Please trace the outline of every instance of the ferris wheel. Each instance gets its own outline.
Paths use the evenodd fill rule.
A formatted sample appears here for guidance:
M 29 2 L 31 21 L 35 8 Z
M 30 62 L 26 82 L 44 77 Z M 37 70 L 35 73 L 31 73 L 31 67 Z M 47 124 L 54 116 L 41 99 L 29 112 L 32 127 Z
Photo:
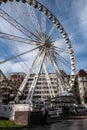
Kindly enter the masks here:
M 20 71 L 24 69 L 27 73 L 22 83 L 19 87 L 19 89 L 17 93 L 17 98 L 16 96 L 15 100 L 18 100 L 19 95 L 22 93 L 27 83 L 29 78 L 33 73 L 35 74 L 28 92 L 26 101 L 28 103 L 32 102 L 33 97 L 35 90 L 40 74 L 45 74 L 49 90 L 50 96 L 51 97 L 55 97 L 55 93 L 54 92 L 49 74 L 50 73 L 55 73 L 57 76 L 59 87 L 62 94 L 65 90 L 67 90 L 73 87 L 75 78 L 75 63 L 74 52 L 70 41 L 68 36 L 60 22 L 54 14 L 50 11 L 43 5 L 37 1 L 35 0 L 1 0 L 0 5 L 0 44 L 4 44 L 2 46 L 0 45 L 2 49 L 0 53 L 0 68 L 5 71 L 19 71 L 20 67 Z M 63 70 L 71 76 L 69 83 L 67 80 L 67 84 L 66 88 L 64 83 L 62 73 L 61 75 L 61 70 Z

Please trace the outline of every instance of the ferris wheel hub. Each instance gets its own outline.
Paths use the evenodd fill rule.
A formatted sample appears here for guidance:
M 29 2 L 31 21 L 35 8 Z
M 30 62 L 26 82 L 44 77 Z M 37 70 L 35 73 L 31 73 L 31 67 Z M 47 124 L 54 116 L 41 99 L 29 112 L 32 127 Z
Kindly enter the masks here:
M 43 49 L 41 48 L 45 49 L 48 48 L 46 49 L 50 49 L 52 47 L 53 43 L 52 39 L 51 41 L 51 36 L 49 36 L 46 34 L 40 31 L 35 30 L 37 31 L 33 32 L 32 31 L 33 37 L 32 36 L 33 41 L 35 41 L 37 46 L 42 45 L 44 46 L 40 46 L 39 49 Z M 39 44 L 38 45 L 38 43 L 39 43 Z

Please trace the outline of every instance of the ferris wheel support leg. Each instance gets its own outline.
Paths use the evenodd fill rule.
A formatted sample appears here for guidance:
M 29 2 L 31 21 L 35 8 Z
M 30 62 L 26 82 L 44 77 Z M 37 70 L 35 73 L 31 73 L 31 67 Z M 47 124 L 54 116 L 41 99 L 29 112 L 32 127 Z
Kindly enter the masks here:
M 28 80 L 32 71 L 34 65 L 37 59 L 40 54 L 40 51 L 36 56 L 32 64 L 30 69 L 29 70 L 29 71 L 25 77 L 22 83 L 19 88 L 19 90 L 16 97 L 15 98 L 15 102 L 18 102 L 19 98 L 19 97 L 22 93 L 24 89 L 24 87 L 25 87 Z
M 54 59 L 53 55 L 51 59 L 52 61 L 54 66 L 57 72 L 58 79 L 59 85 L 61 92 L 62 94 L 64 91 L 64 86 L 63 79 L 62 79 L 60 70 L 55 60 Z
M 32 104 L 32 100 L 36 86 L 39 76 L 44 60 L 45 56 L 45 53 L 44 53 L 42 58 L 40 62 L 38 70 L 34 77 L 33 81 L 29 90 L 28 95 L 26 101 L 26 103 Z
M 49 91 L 51 98 L 54 97 L 55 97 L 54 91 L 52 87 L 52 86 L 49 75 L 47 71 L 45 63 L 43 63 L 43 67 L 45 72 L 48 85 Z

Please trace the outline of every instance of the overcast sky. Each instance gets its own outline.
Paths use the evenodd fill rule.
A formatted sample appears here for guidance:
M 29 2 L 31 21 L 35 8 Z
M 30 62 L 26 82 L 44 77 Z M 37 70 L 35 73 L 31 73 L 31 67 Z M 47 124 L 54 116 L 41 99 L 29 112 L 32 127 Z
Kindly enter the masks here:
M 63 26 L 68 35 L 73 47 L 75 55 L 76 61 L 76 72 L 77 72 L 81 69 L 83 69 L 87 71 L 87 0 L 37 0 L 42 3 L 56 16 Z M 5 52 L 10 54 L 10 53 L 12 54 L 12 47 L 8 48 L 7 44 L 6 47 L 5 44 L 6 44 L 1 38 L 0 41 L 0 56 L 1 60 L 6 58 Z M 16 66 L 19 72 L 20 64 L 19 66 L 18 62 L 15 62 L 13 68 L 12 65 L 13 65 L 12 62 L 8 62 L 10 63 L 5 64 L 5 66 L 1 65 L 0 64 L 0 69 L 3 69 L 4 73 L 6 68 L 6 67 L 7 64 L 12 67 L 12 69 L 13 71 Z M 5 30 L 5 32 L 7 27 L 7 31 L 8 33 L 8 27 L 2 26 L 3 21 L 0 18 L 0 31 L 3 30 Z M 6 72 L 10 72 L 11 68 L 9 67 L 7 71 L 6 69 Z M 2 48 L 5 46 L 4 50 L 4 52 Z M 31 61 L 32 59 L 32 53 L 31 55 Z M 9 11 L 12 13 L 10 9 Z M 25 47 L 24 45 L 23 48 Z M 27 55 L 26 58 L 27 60 Z M 9 51 L 10 49 L 11 51 Z M 22 48 L 21 49 L 22 51 Z

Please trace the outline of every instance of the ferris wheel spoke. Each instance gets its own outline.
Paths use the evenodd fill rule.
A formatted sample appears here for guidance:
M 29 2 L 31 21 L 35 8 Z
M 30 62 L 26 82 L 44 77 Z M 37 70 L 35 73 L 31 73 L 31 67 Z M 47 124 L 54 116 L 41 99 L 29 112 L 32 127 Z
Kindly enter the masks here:
M 66 50 L 62 48 L 57 47 L 56 50 L 60 52 L 62 52 L 68 54 L 69 54 L 68 50 Z
M 24 22 L 25 20 L 27 25 L 29 28 L 30 23 L 29 25 L 29 17 L 28 19 L 27 15 L 23 10 L 22 8 L 21 10 L 21 6 L 17 4 L 19 3 L 16 1 L 12 2 L 10 2 L 10 3 L 14 9 L 14 11 L 16 7 L 16 11 L 17 15 L 20 15 L 17 17 L 22 17 L 22 21 L 24 18 Z
M 28 102 L 32 102 L 32 100 L 36 86 L 40 73 L 42 68 L 45 57 L 45 52 L 43 52 L 42 56 L 42 60 L 41 58 L 40 63 L 37 71 L 35 76 L 34 77 L 33 81 L 31 85 L 31 87 L 28 94 L 26 101 L 28 104 Z
M 30 38 L 31 37 L 30 34 L 29 30 L 28 30 L 23 26 L 19 23 L 7 13 L 2 9 L 0 9 L 0 16 L 9 23 L 17 29 L 28 37 Z
M 36 41 L 32 41 L 32 40 L 21 37 L 9 34 L 1 32 L 0 33 L 0 38 L 6 39 L 18 42 L 23 43 L 30 44 L 32 44 L 30 45 L 35 44 L 34 42 Z
M 37 37 L 37 33 L 38 35 L 39 33 L 37 30 L 34 32 L 30 32 L 32 36 L 31 39 L 33 41 L 39 43 L 37 44 L 41 44 L 42 43 L 41 38 L 39 35 Z M 41 35 L 42 34 L 40 34 L 40 35 Z
M 15 101 L 17 101 L 17 97 L 18 98 L 21 93 L 22 95 L 22 93 L 27 82 L 32 72 L 34 66 L 37 60 L 41 53 L 41 52 L 42 51 L 38 52 L 34 59 L 30 68 L 23 81 L 19 88 L 19 90 L 16 97 L 15 96 Z M 29 89 L 29 91 L 30 91 L 30 90 Z
M 42 11 L 41 13 L 41 29 L 44 34 L 46 33 L 46 16 Z
M 64 65 L 68 67 L 70 70 L 71 68 L 70 64 L 63 60 L 59 58 L 57 60 L 59 64 L 59 61 Z
M 68 53 L 69 55 L 69 51 L 65 49 L 58 47 L 54 45 L 51 46 L 53 47 L 57 50 L 61 52 Z
M 0 64 L 2 64 L 11 60 L 16 59 L 16 58 L 24 55 L 33 51 L 37 49 L 40 49 L 38 48 L 42 46 L 39 46 L 33 49 L 22 53 L 15 56 L 13 56 L 7 59 L 0 62 Z
M 47 64 L 43 63 L 43 67 L 45 72 L 48 85 L 49 91 L 51 98 L 54 97 L 55 97 L 54 91 L 52 87 L 51 81 L 47 70 L 46 65 Z
M 61 74 L 60 69 L 56 61 L 55 57 L 51 55 L 50 57 L 55 69 L 57 74 L 57 78 L 59 83 L 59 85 L 61 92 L 64 92 L 64 84 Z
M 71 64 L 63 57 L 59 54 L 58 53 L 57 51 L 56 53 L 58 61 L 59 60 L 63 63 L 70 68 L 71 68 Z
M 31 19 L 34 27 L 36 31 L 37 30 L 40 30 L 40 28 L 38 20 L 35 12 L 33 7 L 28 5 L 27 4 L 27 8 Z
M 48 37 L 50 37 L 55 29 L 56 28 L 55 25 L 53 25 L 49 32 Z

